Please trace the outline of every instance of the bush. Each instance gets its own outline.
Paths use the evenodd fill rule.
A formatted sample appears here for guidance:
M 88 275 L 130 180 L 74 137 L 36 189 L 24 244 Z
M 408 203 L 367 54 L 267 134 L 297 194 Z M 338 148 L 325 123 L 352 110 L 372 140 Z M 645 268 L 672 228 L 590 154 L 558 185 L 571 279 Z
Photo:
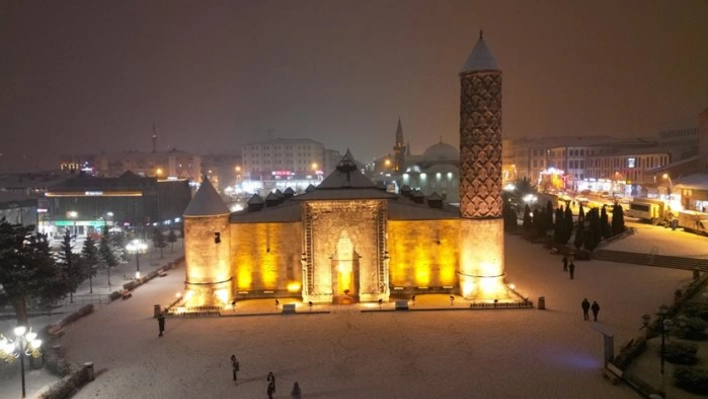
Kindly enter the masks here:
M 700 367 L 693 367 L 681 366 L 676 368 L 673 374 L 675 386 L 695 394 L 704 395 L 708 395 L 708 371 Z
M 643 337 L 635 339 L 622 348 L 620 354 L 611 362 L 620 369 L 624 370 L 629 367 L 633 360 L 643 353 L 643 352 L 646 347 L 646 339 Z
M 698 317 L 691 317 L 681 316 L 677 319 L 678 325 L 675 335 L 680 338 L 694 340 L 701 340 L 706 339 L 706 335 L 705 331 L 708 326 L 708 322 Z
M 685 365 L 691 365 L 696 363 L 698 359 L 697 360 L 696 354 L 698 349 L 696 344 L 681 342 L 670 342 L 665 345 L 664 358 L 671 363 Z
M 689 301 L 684 304 L 681 310 L 685 314 L 690 317 L 697 317 L 702 319 L 708 321 L 708 303 L 699 301 Z

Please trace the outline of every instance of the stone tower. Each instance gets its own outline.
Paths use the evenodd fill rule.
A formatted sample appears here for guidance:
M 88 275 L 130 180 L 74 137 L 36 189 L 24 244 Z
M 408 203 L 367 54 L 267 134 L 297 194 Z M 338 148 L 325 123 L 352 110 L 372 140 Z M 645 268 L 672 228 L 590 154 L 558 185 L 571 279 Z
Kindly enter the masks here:
M 406 151 L 406 147 L 403 140 L 403 134 L 400 117 L 399 116 L 395 137 L 395 146 L 393 147 L 394 153 L 394 172 L 400 172 L 403 170 L 404 166 Z
M 233 297 L 232 282 L 233 278 L 230 267 L 230 211 L 206 176 L 184 213 L 184 231 L 186 287 L 185 306 L 191 307 L 198 306 L 222 306 L 230 302 Z
M 501 89 L 502 81 L 502 72 L 486 45 L 481 31 L 480 38 L 459 74 L 461 86 L 460 127 L 460 287 L 463 297 L 473 299 L 503 299 L 509 294 L 503 282 L 504 272 L 504 230 L 502 214 L 502 141 L 501 137 L 502 107 Z

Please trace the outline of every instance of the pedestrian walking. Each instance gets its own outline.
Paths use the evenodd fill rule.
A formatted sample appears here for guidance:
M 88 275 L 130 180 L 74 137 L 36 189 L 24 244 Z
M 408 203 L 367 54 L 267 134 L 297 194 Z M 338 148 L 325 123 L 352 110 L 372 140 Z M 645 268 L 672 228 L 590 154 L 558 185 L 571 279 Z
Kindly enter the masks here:
M 269 399 L 272 399 L 272 395 L 275 394 L 276 388 L 276 383 L 274 375 L 272 371 L 270 371 L 267 377 L 268 387 L 267 391 L 269 396 Z
M 165 319 L 164 312 L 160 312 L 157 318 L 158 322 L 159 332 L 158 337 L 162 337 L 165 329 Z
M 273 396 L 275 392 L 275 384 L 271 382 L 267 384 L 267 394 L 269 399 L 273 399 Z
M 600 307 L 596 301 L 593 301 L 593 303 L 591 307 L 592 313 L 593 311 L 594 321 L 597 321 L 598 314 L 600 310 Z
M 291 398 L 294 399 L 301 399 L 301 390 L 298 382 L 295 382 L 293 388 L 291 392 Z
M 568 259 L 565 255 L 562 260 L 563 266 L 563 271 L 566 272 L 568 271 Z
M 574 263 L 571 261 L 568 266 L 569 275 L 571 280 L 574 279 L 574 275 L 575 267 Z
M 586 297 L 582 302 L 582 307 L 584 320 L 589 320 L 589 315 L 588 313 L 590 309 L 590 304 Z
M 232 368 L 233 378 L 234 381 L 237 381 L 237 373 L 240 369 L 240 366 L 238 361 L 235 355 L 233 354 L 232 354 L 230 359 L 231 359 Z

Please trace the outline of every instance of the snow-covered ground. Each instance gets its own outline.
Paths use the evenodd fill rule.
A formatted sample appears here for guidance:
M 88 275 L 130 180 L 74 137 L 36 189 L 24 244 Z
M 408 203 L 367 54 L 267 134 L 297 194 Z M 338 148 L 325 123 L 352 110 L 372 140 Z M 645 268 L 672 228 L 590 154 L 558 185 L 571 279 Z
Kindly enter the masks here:
M 266 397 L 266 374 L 273 370 L 278 381 L 276 397 L 287 398 L 293 383 L 299 381 L 305 398 L 552 398 L 635 398 L 640 397 L 624 385 L 611 386 L 602 376 L 602 336 L 582 316 L 580 305 L 583 298 L 600 303 L 599 323 L 615 332 L 615 347 L 640 334 L 641 314 L 652 313 L 662 303 L 670 303 L 674 289 L 690 282 L 691 272 L 597 261 L 577 262 L 574 281 L 562 271 L 561 258 L 517 237 L 506 236 L 506 270 L 519 291 L 536 302 L 539 296 L 545 297 L 548 310 L 388 312 L 360 313 L 356 307 L 336 307 L 336 312 L 327 314 L 279 315 L 270 301 L 252 305 L 274 315 L 212 318 L 167 318 L 166 335 L 158 339 L 152 305 L 170 303 L 182 288 L 184 277 L 181 268 L 138 289 L 131 300 L 118 301 L 68 327 L 60 342 L 70 360 L 79 363 L 93 360 L 98 376 L 73 397 L 80 399 L 97 398 L 179 398 Z M 688 238 L 664 228 L 654 236 L 652 226 L 640 226 L 640 233 L 607 247 L 641 251 L 648 238 L 667 248 L 665 254 Z M 240 359 L 239 385 L 232 382 L 229 357 L 233 353 Z M 416 309 L 436 301 L 445 308 L 446 298 L 418 298 Z M 708 239 L 703 237 L 690 252 L 708 252 Z M 242 314 L 249 304 L 239 304 L 236 315 Z

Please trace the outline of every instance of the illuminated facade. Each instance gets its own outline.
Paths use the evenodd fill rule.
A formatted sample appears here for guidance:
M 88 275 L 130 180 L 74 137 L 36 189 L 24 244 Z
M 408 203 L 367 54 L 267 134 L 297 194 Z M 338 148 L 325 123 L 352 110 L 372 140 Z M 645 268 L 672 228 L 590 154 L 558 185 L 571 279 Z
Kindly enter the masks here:
M 207 179 L 203 182 L 184 215 L 187 289 L 185 306 L 226 306 L 233 300 L 269 297 L 297 297 L 315 303 L 339 303 L 387 301 L 391 297 L 409 297 L 414 294 L 441 293 L 460 294 L 473 301 L 516 300 L 504 283 L 503 230 L 501 188 L 501 73 L 481 37 L 461 73 L 460 172 L 460 208 L 448 206 L 437 192 L 426 197 L 418 191 L 400 196 L 386 192 L 385 186 L 377 185 L 359 171 L 354 159 L 349 151 L 317 188 L 311 187 L 304 194 L 293 196 L 293 190 L 271 193 L 264 199 L 256 195 L 248 201 L 249 209 L 231 214 Z

